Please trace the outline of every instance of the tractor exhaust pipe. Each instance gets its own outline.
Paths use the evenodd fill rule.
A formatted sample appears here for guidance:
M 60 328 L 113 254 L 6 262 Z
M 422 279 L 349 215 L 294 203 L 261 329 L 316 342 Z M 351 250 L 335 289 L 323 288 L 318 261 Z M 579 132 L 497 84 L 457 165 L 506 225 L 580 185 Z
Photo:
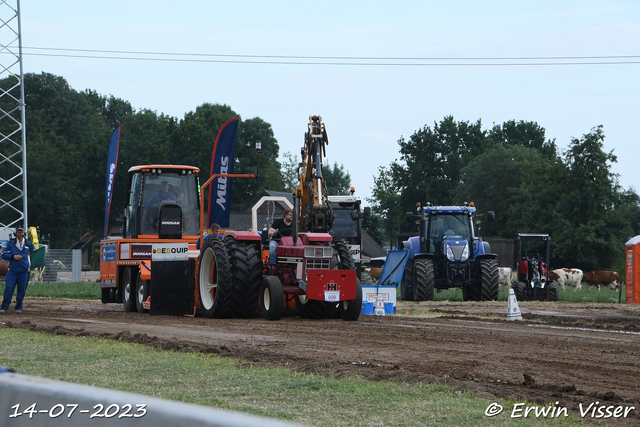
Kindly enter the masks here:
M 300 195 L 299 192 L 293 194 L 294 204 L 293 214 L 292 227 L 292 231 L 293 245 L 296 246 L 297 244 L 298 236 L 299 222 L 298 224 L 299 218 L 299 200 L 298 196 Z

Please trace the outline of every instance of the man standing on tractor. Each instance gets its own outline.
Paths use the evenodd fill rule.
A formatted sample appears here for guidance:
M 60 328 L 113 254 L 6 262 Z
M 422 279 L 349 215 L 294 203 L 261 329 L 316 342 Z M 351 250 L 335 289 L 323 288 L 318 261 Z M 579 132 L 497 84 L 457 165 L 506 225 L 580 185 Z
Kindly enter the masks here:
M 280 237 L 286 234 L 291 235 L 292 231 L 292 227 L 293 213 L 292 209 L 286 208 L 283 212 L 284 217 L 275 221 L 269 229 L 268 234 L 271 239 L 269 243 L 269 260 L 271 264 L 275 264 L 277 260 L 276 253 L 276 248 L 279 244 Z M 288 232 L 284 230 L 290 230 Z
M 17 292 L 15 310 L 16 314 L 21 314 L 23 305 L 23 301 L 28 283 L 30 262 L 29 255 L 35 249 L 32 243 L 25 238 L 24 228 L 19 225 L 16 229 L 16 238 L 9 241 L 2 253 L 2 258 L 9 261 L 9 269 L 7 273 L 6 278 L 4 297 L 0 309 L 0 314 L 4 314 L 9 309 L 15 288 L 17 284 Z

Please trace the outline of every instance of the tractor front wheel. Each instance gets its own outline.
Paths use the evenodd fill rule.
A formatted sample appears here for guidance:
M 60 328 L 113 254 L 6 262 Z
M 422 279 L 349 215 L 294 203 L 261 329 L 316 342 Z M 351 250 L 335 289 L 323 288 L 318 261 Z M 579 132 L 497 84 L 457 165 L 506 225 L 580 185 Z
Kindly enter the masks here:
M 511 287 L 513 289 L 516 296 L 517 301 L 524 301 L 525 293 L 525 284 L 521 282 L 514 282 Z
M 401 283 L 401 299 L 404 301 L 414 301 L 413 276 L 413 270 L 414 260 L 407 260 L 405 268 L 403 277 Z
M 413 286 L 414 292 L 414 301 L 433 301 L 434 297 L 434 288 L 435 284 L 434 265 L 433 260 L 429 259 L 416 259 L 413 266 L 414 274 Z
M 280 279 L 274 276 L 267 276 L 262 280 L 260 297 L 261 305 L 261 311 L 265 320 L 278 320 L 282 317 L 284 310 L 284 296 L 282 286 Z
M 488 260 L 484 259 L 480 261 L 481 279 L 481 301 L 498 301 L 499 285 L 499 278 L 498 265 L 496 260 Z
M 338 305 L 338 311 L 342 320 L 347 321 L 354 321 L 358 319 L 360 314 L 362 310 L 362 287 L 360 281 L 356 279 L 356 295 L 355 299 L 351 300 L 344 301 L 340 301 Z
M 122 299 L 124 310 L 125 312 L 129 312 L 134 311 L 135 307 L 134 294 L 136 286 L 135 279 L 132 273 L 131 267 L 126 267 L 123 274 L 123 280 L 121 285 L 122 289 Z
M 143 304 L 148 298 L 150 294 L 150 280 L 143 280 L 140 278 L 138 278 L 136 293 L 136 306 L 138 313 L 142 313 L 146 311 L 143 306 Z
M 549 301 L 553 302 L 557 302 L 559 298 L 559 288 L 557 283 L 552 283 L 548 285 L 547 286 L 547 291 L 546 300 Z

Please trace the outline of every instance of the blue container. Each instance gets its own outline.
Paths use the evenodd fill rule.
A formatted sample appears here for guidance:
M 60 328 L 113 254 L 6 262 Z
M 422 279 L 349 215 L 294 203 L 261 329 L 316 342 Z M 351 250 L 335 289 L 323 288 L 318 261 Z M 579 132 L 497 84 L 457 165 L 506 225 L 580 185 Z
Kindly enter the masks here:
M 373 315 L 374 311 L 374 303 L 372 302 L 363 302 L 362 305 L 361 314 L 368 315 Z
M 393 304 L 393 302 L 385 302 L 384 304 L 385 314 L 395 314 L 395 308 Z

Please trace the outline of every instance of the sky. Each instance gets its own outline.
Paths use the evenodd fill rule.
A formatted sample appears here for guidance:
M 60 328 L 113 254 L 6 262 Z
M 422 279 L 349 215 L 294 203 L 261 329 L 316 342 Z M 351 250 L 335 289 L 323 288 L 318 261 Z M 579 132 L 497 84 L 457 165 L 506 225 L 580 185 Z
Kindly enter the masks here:
M 484 130 L 511 120 L 537 122 L 562 151 L 596 126 L 603 125 L 605 152 L 613 151 L 619 161 L 611 166 L 624 189 L 638 189 L 640 94 L 640 1 L 625 1 L 456 1 L 277 1 L 155 1 L 23 0 L 20 5 L 24 72 L 49 73 L 64 77 L 75 91 L 89 89 L 129 101 L 136 110 L 148 109 L 180 119 L 204 103 L 227 104 L 245 120 L 256 116 L 271 124 L 281 152 L 299 156 L 310 115 L 321 115 L 328 131 L 327 162 L 342 165 L 350 174 L 358 196 L 369 199 L 379 169 L 400 158 L 398 140 L 452 115 L 455 121 L 481 122 Z

